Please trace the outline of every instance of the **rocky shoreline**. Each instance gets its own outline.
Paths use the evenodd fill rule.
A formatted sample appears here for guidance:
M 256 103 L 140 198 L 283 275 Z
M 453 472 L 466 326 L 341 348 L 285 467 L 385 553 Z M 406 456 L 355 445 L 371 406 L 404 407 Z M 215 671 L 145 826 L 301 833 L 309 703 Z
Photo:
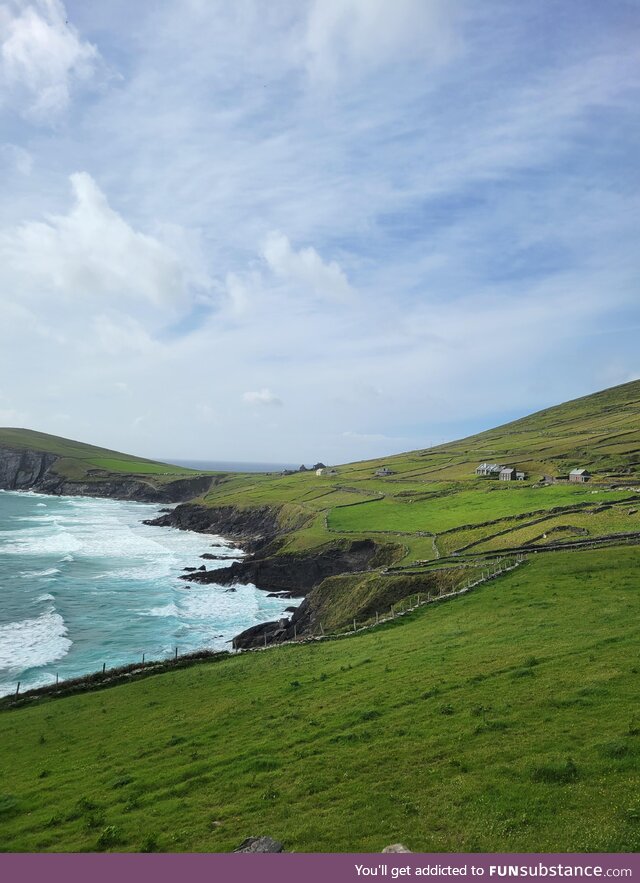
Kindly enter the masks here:
M 183 575 L 185 581 L 229 586 L 252 583 L 262 590 L 285 597 L 304 599 L 291 616 L 255 625 L 245 630 L 233 639 L 233 648 L 242 650 L 287 640 L 310 633 L 317 624 L 312 591 L 327 578 L 345 573 L 372 570 L 376 565 L 381 547 L 372 540 L 335 541 L 306 552 L 276 554 L 279 539 L 284 533 L 278 522 L 278 511 L 273 508 L 237 509 L 231 506 L 211 508 L 187 502 L 145 523 L 152 525 L 176 527 L 180 529 L 221 535 L 235 543 L 249 553 L 246 560 L 233 562 L 227 567 L 209 570 L 200 567 Z
M 280 524 L 278 507 L 239 508 L 232 506 L 209 507 L 189 502 L 209 490 L 215 478 L 203 475 L 175 479 L 159 484 L 140 476 L 116 475 L 95 470 L 95 477 L 73 480 L 58 473 L 54 467 L 60 458 L 54 454 L 30 450 L 0 449 L 0 489 L 29 491 L 58 496 L 83 496 L 143 502 L 178 504 L 143 523 L 222 536 L 247 554 L 246 559 L 218 569 L 207 570 L 206 565 L 186 570 L 182 578 L 191 582 L 219 584 L 232 587 L 236 584 L 252 583 L 260 589 L 282 597 L 304 599 L 299 606 L 288 611 L 293 615 L 247 628 L 233 639 L 234 649 L 248 649 L 309 634 L 317 624 L 312 591 L 326 579 L 340 574 L 371 570 L 380 565 L 381 546 L 369 539 L 330 542 L 307 552 L 277 554 L 282 538 L 289 530 Z M 220 556 L 205 552 L 203 560 L 219 560 Z
M 0 490 L 27 490 L 58 496 L 86 496 L 155 503 L 176 503 L 191 499 L 208 491 L 214 480 L 213 476 L 199 475 L 176 479 L 156 484 L 142 477 L 127 475 L 117 476 L 104 470 L 95 469 L 91 478 L 74 481 L 56 472 L 53 467 L 61 458 L 54 454 L 39 451 L 2 448 L 0 452 Z

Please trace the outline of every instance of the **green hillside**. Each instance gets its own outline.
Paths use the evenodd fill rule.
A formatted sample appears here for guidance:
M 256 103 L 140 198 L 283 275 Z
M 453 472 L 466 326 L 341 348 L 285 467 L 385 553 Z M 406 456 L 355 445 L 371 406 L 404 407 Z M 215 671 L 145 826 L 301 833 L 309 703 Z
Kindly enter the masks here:
M 636 623 L 640 612 L 640 381 L 568 403 L 459 442 L 376 461 L 336 467 L 336 474 L 222 475 L 200 499 L 171 513 L 239 515 L 267 514 L 278 529 L 263 539 L 257 564 L 313 567 L 322 555 L 368 537 L 379 545 L 376 569 L 337 574 L 313 583 L 305 601 L 311 615 L 301 634 L 348 633 L 354 620 L 371 627 L 353 636 L 272 647 L 90 693 L 14 707 L 4 699 L 0 716 L 0 832 L 5 850 L 116 850 L 225 851 L 249 837 L 268 833 L 295 851 L 375 851 L 397 840 L 418 851 L 637 851 L 640 847 L 640 712 L 637 706 L 640 660 Z M 525 481 L 505 482 L 475 477 L 475 467 L 486 460 L 525 471 Z M 450 600 L 437 600 L 518 557 L 523 562 L 515 569 Z M 435 601 L 389 623 L 375 626 L 378 613 L 405 608 L 416 595 Z M 593 474 L 586 484 L 570 484 L 566 474 L 579 465 Z M 393 474 L 374 475 L 384 463 Z M 108 460 L 110 451 L 88 455 Z
M 232 849 L 248 836 L 270 834 L 295 851 L 378 851 L 387 843 L 401 841 L 416 851 L 637 851 L 640 847 L 640 713 L 637 706 L 640 674 L 637 633 L 639 548 L 625 548 L 533 557 L 520 568 L 455 601 L 432 606 L 357 637 L 251 653 L 105 690 L 0 713 L 0 826 L 3 850 L 112 850 L 223 851 Z
M 395 567 L 419 573 L 434 567 L 477 565 L 479 556 L 509 555 L 515 550 L 584 546 L 626 538 L 631 542 L 640 532 L 640 380 L 552 408 L 492 430 L 446 445 L 377 460 L 343 465 L 318 477 L 314 471 L 283 476 L 257 475 L 229 476 L 216 483 L 199 502 L 209 507 L 232 506 L 247 510 L 268 507 L 277 513 L 283 535 L 265 553 L 274 555 L 297 554 L 369 537 L 395 546 Z M 475 476 L 476 466 L 485 461 L 511 466 L 525 473 L 525 481 L 506 482 Z M 350 576 L 343 587 L 353 603 L 341 604 L 344 622 L 372 611 L 362 606 Z M 570 469 L 586 467 L 593 475 L 585 485 L 568 482 Z M 384 606 L 397 597 L 397 592 L 385 594 L 384 587 L 377 593 L 377 604 Z M 385 465 L 393 473 L 384 477 L 374 474 Z M 332 581 L 331 590 L 340 594 L 340 581 Z
M 96 472 L 113 473 L 127 473 L 139 475 L 163 475 L 194 474 L 193 470 L 146 459 L 56 436 L 27 429 L 13 428 L 0 428 L 0 449 L 36 451 L 51 454 L 59 458 L 55 469 L 61 474 L 73 479 L 80 479 Z

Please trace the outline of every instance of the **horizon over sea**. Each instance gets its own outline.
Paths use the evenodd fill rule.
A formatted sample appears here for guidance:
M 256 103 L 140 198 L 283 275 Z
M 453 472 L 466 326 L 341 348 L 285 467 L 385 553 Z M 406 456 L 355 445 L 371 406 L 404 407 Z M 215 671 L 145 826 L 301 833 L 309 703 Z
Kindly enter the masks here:
M 254 586 L 238 586 L 233 590 L 214 584 L 190 584 L 180 579 L 185 567 L 200 567 L 203 552 L 217 553 L 230 561 L 242 559 L 242 553 L 218 536 L 142 524 L 142 520 L 155 517 L 161 505 L 81 497 L 58 497 L 25 492 L 0 491 L 0 695 L 12 693 L 20 681 L 21 691 L 65 679 L 128 663 L 167 657 L 178 647 L 180 654 L 200 649 L 229 649 L 231 637 L 252 625 L 279 617 L 295 601 L 272 598 Z M 226 566 L 226 561 L 208 560 L 207 570 Z
M 286 469 L 298 469 L 299 465 L 280 463 L 256 462 L 230 461 L 189 460 L 175 459 L 165 459 L 160 459 L 160 462 L 176 465 L 203 471 L 255 472 L 280 472 Z

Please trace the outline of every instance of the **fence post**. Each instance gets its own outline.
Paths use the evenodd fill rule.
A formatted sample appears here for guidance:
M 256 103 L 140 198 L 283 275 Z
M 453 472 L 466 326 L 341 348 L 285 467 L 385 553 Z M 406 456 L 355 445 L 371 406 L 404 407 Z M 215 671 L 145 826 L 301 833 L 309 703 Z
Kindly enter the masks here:
M 264 646 L 266 649 L 267 645 L 267 635 L 265 630 L 264 637 Z
M 175 658 L 174 656 L 175 661 L 177 661 L 178 655 L 178 648 L 176 645 L 175 652 Z
M 353 630 L 355 633 L 356 629 L 356 620 L 354 617 L 353 622 Z
M 393 604 L 391 607 L 391 617 L 394 618 L 395 618 L 395 609 Z
M 297 640 L 297 625 L 294 624 L 294 640 Z
M 15 696 L 17 697 L 18 696 L 21 682 L 18 682 L 17 684 Z
M 144 666 L 145 662 L 145 653 L 143 653 L 142 656 L 142 663 Z
M 324 636 L 325 632 L 324 633 L 324 628 L 322 622 L 320 622 L 320 627 L 321 635 Z
M 106 670 L 106 662 L 103 663 L 102 673 L 105 674 Z

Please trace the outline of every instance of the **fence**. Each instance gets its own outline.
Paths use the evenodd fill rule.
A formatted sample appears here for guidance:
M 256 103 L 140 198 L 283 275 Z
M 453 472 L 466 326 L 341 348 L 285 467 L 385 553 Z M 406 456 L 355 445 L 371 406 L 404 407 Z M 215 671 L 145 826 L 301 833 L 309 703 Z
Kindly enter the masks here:
M 485 583 L 519 567 L 525 559 L 522 554 L 514 558 L 498 559 L 493 566 L 482 570 L 479 578 L 469 580 L 465 585 L 450 592 L 433 595 L 426 593 L 415 593 L 396 602 L 387 610 L 378 612 L 367 618 L 354 618 L 351 624 L 339 630 L 326 632 L 321 622 L 318 626 L 318 631 L 313 634 L 304 633 L 298 636 L 294 625 L 294 638 L 276 643 L 269 643 L 265 634 L 265 645 L 237 652 L 254 652 L 281 646 L 342 638 L 371 629 L 412 612 L 423 606 L 448 600 L 460 596 Z M 231 655 L 226 651 L 201 650 L 180 655 L 177 645 L 170 656 L 162 660 L 145 661 L 146 653 L 142 653 L 140 662 L 108 669 L 105 662 L 100 671 L 64 681 L 56 674 L 56 682 L 39 688 L 30 688 L 26 693 L 20 694 L 21 681 L 17 683 L 14 700 L 20 697 L 44 695 L 61 690 L 68 692 L 96 687 L 142 675 L 155 673 L 174 667 L 208 659 L 218 659 Z M 13 697 L 3 697 L 8 700 Z

